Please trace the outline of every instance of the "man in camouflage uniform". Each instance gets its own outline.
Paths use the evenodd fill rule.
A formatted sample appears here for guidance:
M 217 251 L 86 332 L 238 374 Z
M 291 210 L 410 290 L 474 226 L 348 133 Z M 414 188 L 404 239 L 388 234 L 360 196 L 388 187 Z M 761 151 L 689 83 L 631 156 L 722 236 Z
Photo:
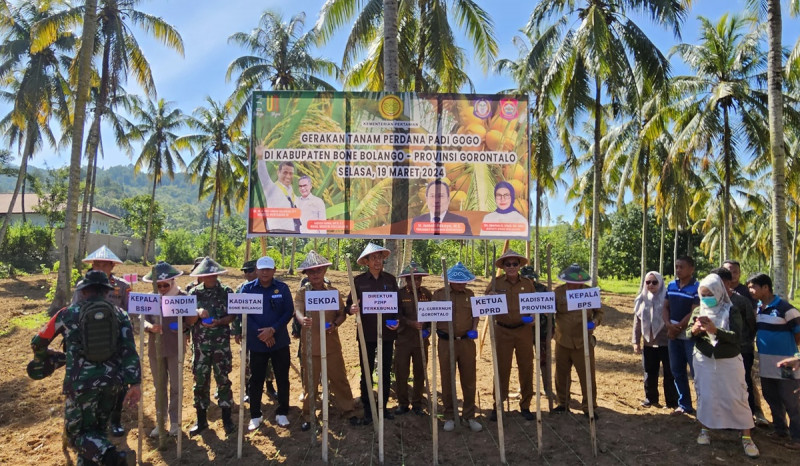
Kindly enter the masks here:
M 395 348 L 395 362 L 396 392 L 398 404 L 394 414 L 402 415 L 409 412 L 409 403 L 415 415 L 423 415 L 424 395 L 426 376 L 426 371 L 423 365 L 423 351 L 427 354 L 430 340 L 425 339 L 425 346 L 423 350 L 420 339 L 420 332 L 425 326 L 426 334 L 430 335 L 430 324 L 423 324 L 418 321 L 412 285 L 416 287 L 416 294 L 418 302 L 427 302 L 432 300 L 432 293 L 426 288 L 422 286 L 422 277 L 428 275 L 427 271 L 412 260 L 409 266 L 405 267 L 399 276 L 405 278 L 406 286 L 400 289 L 398 294 L 399 310 L 399 323 Z M 413 359 L 413 390 L 410 400 L 408 392 L 408 377 Z
M 119 452 L 107 438 L 106 431 L 110 416 L 119 394 L 128 385 L 125 402 L 133 408 L 141 397 L 140 384 L 141 380 L 140 361 L 137 353 L 131 324 L 126 313 L 116 307 L 119 332 L 116 352 L 108 359 L 102 362 L 92 362 L 85 358 L 80 320 L 80 306 L 74 304 L 57 312 L 43 329 L 32 339 L 31 346 L 34 352 L 34 360 L 29 366 L 29 374 L 34 378 L 40 378 L 51 374 L 53 369 L 64 361 L 66 365 L 63 392 L 66 396 L 64 417 L 66 435 L 71 446 L 76 449 L 79 456 L 78 464 L 126 465 L 125 452 Z M 77 288 L 82 300 L 103 300 L 113 288 L 104 272 L 94 270 L 88 273 Z M 48 345 L 59 334 L 63 334 L 66 357 L 48 349 Z
M 199 281 L 196 279 L 191 282 L 184 288 L 184 292 L 188 293 L 199 284 Z M 197 257 L 194 261 L 193 266 L 190 272 L 190 276 L 195 276 L 192 275 L 199 264 L 203 261 L 205 257 Z
M 197 435 L 208 427 L 207 418 L 207 411 L 210 405 L 210 380 L 212 369 L 219 397 L 218 404 L 222 411 L 223 426 L 226 434 L 231 434 L 235 429 L 231 416 L 233 402 L 231 383 L 228 376 L 232 369 L 232 356 L 230 346 L 230 324 L 236 317 L 227 313 L 227 295 L 234 292 L 231 288 L 219 282 L 218 275 L 225 273 L 225 269 L 209 257 L 205 257 L 192 272 L 191 276 L 197 277 L 198 285 L 187 294 L 197 296 L 197 317 L 193 319 L 191 332 L 193 344 L 194 403 L 197 413 L 197 423 L 189 431 L 190 436 Z
M 130 292 L 130 284 L 126 281 L 118 277 L 114 276 L 112 272 L 116 264 L 121 264 L 122 262 L 107 246 L 103 245 L 81 261 L 90 264 L 90 270 L 97 270 L 105 273 L 108 278 L 109 284 L 113 289 L 107 295 L 106 299 L 116 306 L 122 309 L 127 313 L 128 303 L 128 296 Z M 123 405 L 123 400 L 125 396 L 125 387 L 122 388 L 112 411 L 110 422 L 112 435 L 116 437 L 124 436 L 125 431 L 121 422 L 121 413 Z M 78 304 L 83 301 L 82 294 L 77 288 L 84 280 L 80 280 L 76 286 L 72 300 L 73 305 Z

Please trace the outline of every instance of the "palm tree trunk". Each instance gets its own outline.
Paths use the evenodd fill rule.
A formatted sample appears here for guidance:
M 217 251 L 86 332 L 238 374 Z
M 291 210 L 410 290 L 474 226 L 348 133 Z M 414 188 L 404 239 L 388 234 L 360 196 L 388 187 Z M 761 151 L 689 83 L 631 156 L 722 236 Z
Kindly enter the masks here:
M 730 126 L 728 108 L 723 105 L 723 119 L 724 123 L 723 144 L 723 154 L 725 171 L 724 178 L 724 187 L 722 203 L 723 223 L 722 228 L 721 261 L 723 257 L 728 257 L 730 240 L 730 206 L 731 170 L 731 163 L 733 155 L 733 151 L 731 139 L 731 130 Z
M 794 299 L 797 280 L 797 268 L 796 257 L 797 247 L 798 225 L 800 218 L 800 207 L 795 203 L 794 210 L 794 224 L 793 237 L 791 251 L 791 263 L 792 277 L 791 286 L 789 292 L 789 299 L 792 300 Z
M 674 268 L 674 264 L 677 262 L 678 254 L 678 250 L 679 230 L 677 226 L 676 225 L 675 232 L 673 251 L 673 266 Z
M 86 153 L 87 157 L 87 170 L 83 198 L 78 256 L 81 257 L 85 253 L 88 234 L 88 229 L 90 228 L 89 217 L 90 209 L 89 204 L 92 185 L 93 172 L 95 168 L 95 160 L 97 156 L 98 143 L 100 130 L 100 117 L 98 108 L 95 112 L 95 116 L 89 131 L 87 139 Z
M 597 286 L 599 263 L 600 209 L 600 205 L 602 193 L 602 175 L 604 163 L 601 148 L 601 120 L 602 116 L 601 95 L 601 83 L 597 79 L 594 110 L 595 114 L 594 129 L 593 183 L 592 204 L 592 225 L 591 248 L 591 258 L 590 273 L 592 278 L 591 282 L 592 286 Z
M 767 5 L 768 37 L 769 46 L 768 57 L 768 114 L 770 138 L 770 145 L 772 157 L 772 231 L 773 247 L 772 257 L 776 272 L 773 276 L 774 291 L 776 295 L 786 296 L 788 262 L 787 257 L 788 235 L 786 223 L 786 182 L 785 178 L 786 162 L 783 143 L 784 131 L 783 125 L 782 52 L 782 20 L 780 0 L 768 0 Z
M 23 224 L 27 222 L 26 214 L 25 201 L 26 183 L 27 179 L 27 175 L 22 179 L 21 196 L 20 200 L 21 204 L 21 208 L 22 222 Z
M 146 226 L 146 231 L 144 245 L 143 262 L 146 266 L 148 262 L 150 241 L 152 236 L 152 222 L 155 206 L 155 195 L 157 184 L 157 176 L 153 175 L 153 183 L 151 191 L 151 200 L 148 213 L 148 218 Z
M 25 148 L 21 157 L 16 186 L 11 198 L 8 210 L 4 218 L 2 226 L 0 229 L 0 244 L 3 244 L 11 218 L 18 194 L 20 193 L 22 187 L 23 181 L 27 175 L 27 166 L 29 158 L 32 154 L 35 140 L 31 130 L 26 135 Z
M 384 22 L 383 36 L 384 40 L 384 92 L 399 92 L 399 60 L 398 37 L 398 0 L 383 0 Z M 408 179 L 395 178 L 392 183 L 392 191 L 391 234 L 405 234 L 405 231 L 394 231 L 401 222 L 407 218 L 408 198 Z M 386 246 L 392 253 L 388 260 L 387 266 L 388 272 L 396 275 L 401 267 L 401 258 L 400 249 L 402 245 L 400 240 L 391 239 L 386 241 Z M 405 163 L 394 163 L 395 167 L 409 164 Z
M 95 195 L 96 177 L 97 171 L 98 157 L 95 156 L 92 171 L 91 188 L 89 192 L 89 200 L 87 222 L 87 229 L 86 233 L 88 239 L 88 236 L 91 232 L 93 213 L 94 199 Z M 86 243 L 84 243 L 82 251 L 79 257 L 83 256 L 85 252 L 86 247 Z
M 70 297 L 71 277 L 73 258 L 77 244 L 77 236 L 74 232 L 77 228 L 77 211 L 80 192 L 80 172 L 86 108 L 90 88 L 92 52 L 94 48 L 97 25 L 97 6 L 98 0 L 86 0 L 84 5 L 85 9 L 80 49 L 78 53 L 78 84 L 76 92 L 74 112 L 68 195 L 64 232 L 62 244 L 62 256 L 58 276 L 55 298 L 51 306 L 51 310 L 58 309 L 64 306 Z
M 218 241 L 218 237 L 220 229 L 221 218 L 222 212 L 222 201 L 221 197 L 217 205 L 217 212 L 216 225 L 214 239 L 214 254 L 217 255 Z M 221 196 L 221 189 L 220 190 L 220 196 Z
M 664 268 L 665 246 L 665 239 L 666 219 L 662 219 L 661 226 L 660 244 L 659 263 L 659 272 L 663 277 L 664 273 Z

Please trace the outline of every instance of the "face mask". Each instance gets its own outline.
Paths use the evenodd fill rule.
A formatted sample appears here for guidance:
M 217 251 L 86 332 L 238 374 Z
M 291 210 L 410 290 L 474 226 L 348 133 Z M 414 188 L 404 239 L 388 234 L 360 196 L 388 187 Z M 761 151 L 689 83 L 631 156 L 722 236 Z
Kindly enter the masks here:
M 714 307 L 717 305 L 717 301 L 716 297 L 712 296 L 707 297 L 703 296 L 705 297 L 701 297 L 701 300 L 704 305 L 709 308 Z

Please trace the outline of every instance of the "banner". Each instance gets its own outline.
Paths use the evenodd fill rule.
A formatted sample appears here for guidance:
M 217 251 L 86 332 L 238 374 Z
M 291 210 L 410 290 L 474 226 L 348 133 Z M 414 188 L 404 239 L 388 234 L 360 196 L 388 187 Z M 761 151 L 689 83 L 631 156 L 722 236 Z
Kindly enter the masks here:
M 254 92 L 250 167 L 248 236 L 271 235 L 302 235 L 334 237 L 397 238 L 460 238 L 527 239 L 529 235 L 529 152 L 526 96 L 499 95 L 277 91 Z

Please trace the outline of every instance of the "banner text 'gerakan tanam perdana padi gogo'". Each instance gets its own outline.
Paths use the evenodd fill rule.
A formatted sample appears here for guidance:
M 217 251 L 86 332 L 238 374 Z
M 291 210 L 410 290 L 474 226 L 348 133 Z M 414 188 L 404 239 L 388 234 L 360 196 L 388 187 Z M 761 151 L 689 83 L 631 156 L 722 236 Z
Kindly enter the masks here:
M 280 91 L 253 94 L 252 150 L 250 164 L 250 194 L 248 236 L 275 235 L 382 238 L 527 239 L 529 235 L 529 152 L 526 96 L 503 95 Z

